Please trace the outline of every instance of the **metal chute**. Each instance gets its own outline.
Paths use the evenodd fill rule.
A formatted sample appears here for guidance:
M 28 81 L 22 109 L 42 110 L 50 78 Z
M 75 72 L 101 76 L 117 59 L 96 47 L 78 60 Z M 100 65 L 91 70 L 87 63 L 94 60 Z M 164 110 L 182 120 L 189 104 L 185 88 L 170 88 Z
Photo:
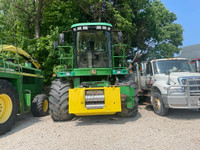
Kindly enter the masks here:
M 40 64 L 35 60 L 26 52 L 22 49 L 14 46 L 12 45 L 3 45 L 3 52 L 4 51 L 15 53 L 20 55 L 24 57 L 31 62 L 32 62 L 32 63 L 38 70 L 40 68 Z M 2 49 L 0 49 L 0 53 L 2 50 Z

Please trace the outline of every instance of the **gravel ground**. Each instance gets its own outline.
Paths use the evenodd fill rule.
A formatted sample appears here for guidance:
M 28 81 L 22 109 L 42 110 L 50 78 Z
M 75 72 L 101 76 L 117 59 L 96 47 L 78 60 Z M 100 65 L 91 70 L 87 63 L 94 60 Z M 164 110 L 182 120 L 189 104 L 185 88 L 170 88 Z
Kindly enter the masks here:
M 167 117 L 162 117 L 155 115 L 153 111 L 148 111 L 144 105 L 139 105 L 139 112 L 137 116 L 133 118 L 119 118 L 115 116 L 101 116 L 81 117 L 77 117 L 68 122 L 53 122 L 49 116 L 41 118 L 35 118 L 30 114 L 23 115 L 19 116 L 13 130 L 2 136 L 0 136 L 0 150 L 8 150 L 18 149 L 22 150 L 35 149 L 44 149 L 55 150 L 59 149 L 74 150 L 104 150 L 102 149 L 112 150 L 147 149 L 161 150 L 163 149 L 170 150 L 168 149 L 179 150 L 189 149 L 195 150 L 200 149 L 200 111 L 194 110 L 172 110 Z

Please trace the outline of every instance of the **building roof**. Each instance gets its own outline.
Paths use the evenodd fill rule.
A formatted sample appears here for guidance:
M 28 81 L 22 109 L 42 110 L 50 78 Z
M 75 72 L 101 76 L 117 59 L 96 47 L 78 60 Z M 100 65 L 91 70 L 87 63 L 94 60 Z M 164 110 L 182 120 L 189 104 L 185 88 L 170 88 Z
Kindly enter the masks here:
M 186 58 L 191 59 L 200 58 L 200 44 L 194 44 L 196 45 L 187 46 L 182 48 L 181 53 L 181 55 L 177 57 L 182 58 Z

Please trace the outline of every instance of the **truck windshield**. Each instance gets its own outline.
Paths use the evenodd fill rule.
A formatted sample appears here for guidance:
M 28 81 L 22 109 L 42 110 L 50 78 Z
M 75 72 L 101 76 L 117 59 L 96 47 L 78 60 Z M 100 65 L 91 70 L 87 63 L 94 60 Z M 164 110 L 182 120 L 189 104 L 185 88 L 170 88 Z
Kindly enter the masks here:
M 76 67 L 79 68 L 107 68 L 112 67 L 111 58 L 111 51 L 110 36 L 110 32 L 106 31 L 102 31 L 91 30 L 87 31 L 84 31 L 76 32 L 75 39 L 75 50 L 76 58 L 75 56 L 76 62 Z
M 160 74 L 170 72 L 194 72 L 191 66 L 187 60 L 164 60 L 162 61 L 157 61 L 153 62 L 154 69 L 154 73 L 156 74 Z

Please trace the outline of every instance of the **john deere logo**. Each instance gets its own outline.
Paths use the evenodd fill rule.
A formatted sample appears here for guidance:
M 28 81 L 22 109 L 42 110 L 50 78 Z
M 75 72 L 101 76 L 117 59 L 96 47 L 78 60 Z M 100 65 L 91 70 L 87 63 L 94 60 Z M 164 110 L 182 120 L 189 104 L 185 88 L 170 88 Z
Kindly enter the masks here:
M 96 70 L 94 69 L 92 69 L 91 72 L 91 74 L 95 75 L 96 74 Z

